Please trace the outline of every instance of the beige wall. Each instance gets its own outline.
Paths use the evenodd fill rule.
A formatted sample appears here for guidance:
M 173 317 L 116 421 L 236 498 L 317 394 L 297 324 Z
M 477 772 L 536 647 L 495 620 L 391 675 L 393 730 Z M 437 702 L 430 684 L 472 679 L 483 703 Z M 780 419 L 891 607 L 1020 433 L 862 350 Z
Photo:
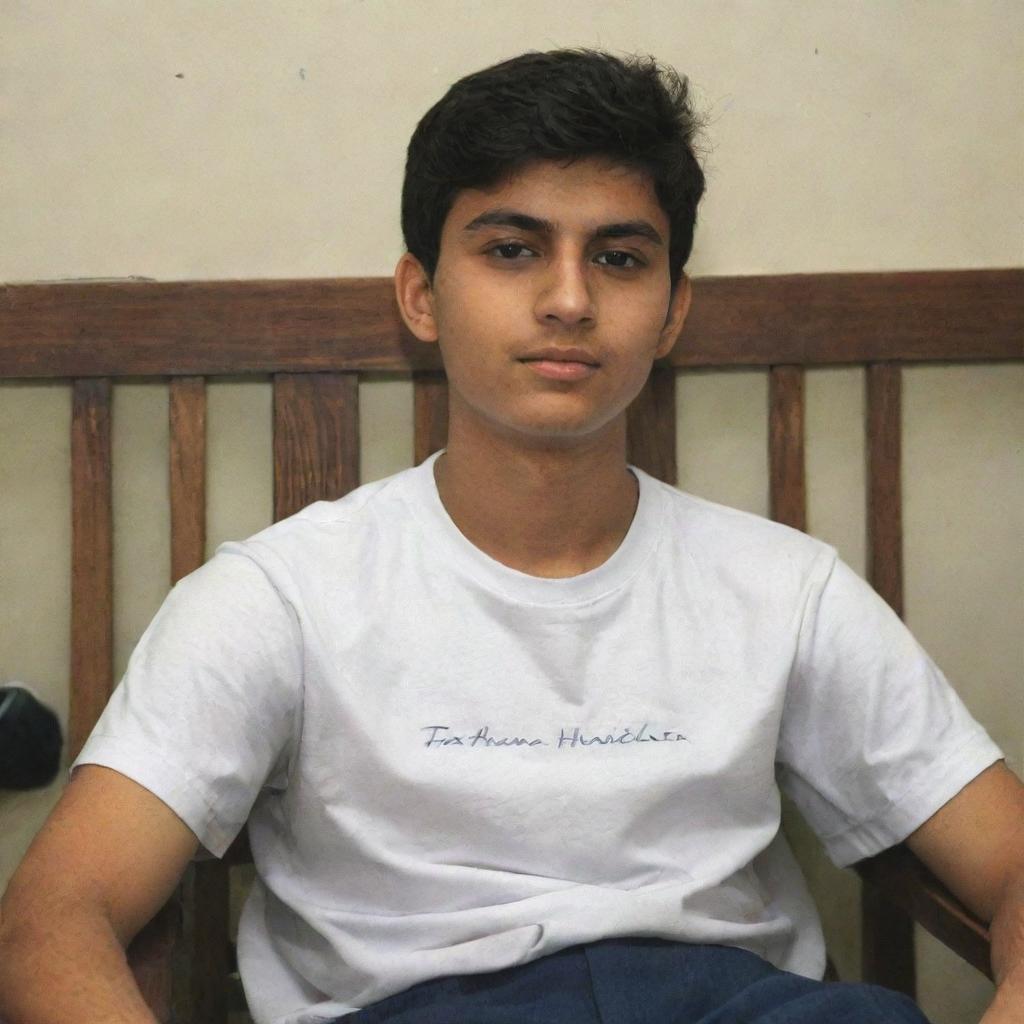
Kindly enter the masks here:
M 689 75 L 709 122 L 704 145 L 709 185 L 690 270 L 695 274 L 1015 266 L 1022 258 L 1024 5 L 994 0 L 611 2 L 525 0 L 390 2 L 57 2 L 0 0 L 0 53 L 5 99 L 0 116 L 0 281 L 139 275 L 159 279 L 387 275 L 401 251 L 397 203 L 406 141 L 418 117 L 454 77 L 525 49 L 580 45 L 652 52 Z M 991 366 L 910 369 L 905 384 L 907 561 L 907 620 L 1020 770 L 1024 750 L 1022 676 L 1024 367 Z M 68 389 L 62 384 L 0 386 L 0 680 L 27 679 L 64 714 L 67 692 Z M 118 388 L 114 408 L 118 665 L 123 662 L 167 589 L 166 392 L 159 384 L 138 381 Z M 761 372 L 686 374 L 680 384 L 681 485 L 698 493 L 765 514 L 765 378 Z M 864 570 L 862 380 L 857 372 L 837 368 L 809 374 L 810 529 Z M 252 532 L 270 521 L 269 394 L 266 385 L 225 382 L 211 386 L 211 543 Z M 373 478 L 410 464 L 408 387 L 375 383 L 363 393 L 364 478 Z M 989 989 L 927 942 L 921 952 L 925 1006 L 939 1024 L 971 1022 Z M 856 968 L 855 884 L 809 854 L 841 969 Z M 10 871 L 49 796 L 0 800 L 0 880 Z

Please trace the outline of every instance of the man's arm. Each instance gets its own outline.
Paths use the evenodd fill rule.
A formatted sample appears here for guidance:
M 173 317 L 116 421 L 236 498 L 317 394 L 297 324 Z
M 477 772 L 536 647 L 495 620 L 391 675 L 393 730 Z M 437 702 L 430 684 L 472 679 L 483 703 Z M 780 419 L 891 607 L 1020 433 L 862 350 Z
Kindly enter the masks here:
M 1024 1020 L 1024 785 L 1001 761 L 983 772 L 906 839 L 909 847 L 966 906 L 991 925 L 992 965 L 997 985 L 996 997 L 982 1024 L 1021 1024 Z
M 138 931 L 165 903 L 199 844 L 194 834 L 160 799 L 119 773 L 87 764 L 79 768 L 12 879 L 0 905 L 0 1018 L 7 1024 L 51 1024 L 62 1020 L 87 1021 L 91 1024 L 151 1024 L 155 1020 L 140 995 L 126 962 L 124 949 Z

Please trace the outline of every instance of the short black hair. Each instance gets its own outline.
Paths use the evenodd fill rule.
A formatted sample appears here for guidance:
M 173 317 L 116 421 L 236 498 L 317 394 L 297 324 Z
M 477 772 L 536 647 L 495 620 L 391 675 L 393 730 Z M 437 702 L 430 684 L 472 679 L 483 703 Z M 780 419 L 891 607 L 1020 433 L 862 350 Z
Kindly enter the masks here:
M 691 252 L 698 203 L 704 191 L 705 178 L 694 152 L 694 139 L 702 124 L 689 102 L 687 80 L 647 55 L 621 57 L 585 48 L 524 54 L 461 78 L 420 120 L 409 143 L 402 196 L 402 228 L 407 249 L 420 261 L 431 281 L 437 266 L 443 224 L 460 190 L 493 186 L 534 160 L 603 157 L 650 174 L 658 200 L 670 222 L 669 265 L 672 284 L 676 283 Z

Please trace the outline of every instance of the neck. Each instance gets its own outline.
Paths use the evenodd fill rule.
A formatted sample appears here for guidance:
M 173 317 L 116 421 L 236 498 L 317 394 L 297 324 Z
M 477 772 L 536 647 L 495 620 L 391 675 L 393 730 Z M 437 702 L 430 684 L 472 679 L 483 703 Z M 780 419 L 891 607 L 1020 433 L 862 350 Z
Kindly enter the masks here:
M 499 436 L 464 438 L 453 422 L 446 451 L 433 466 L 440 499 L 457 527 L 476 547 L 503 564 L 534 576 L 557 578 L 577 575 L 601 565 L 620 545 L 636 512 L 639 484 L 626 467 L 625 424 L 623 416 L 599 436 L 568 447 L 539 446 L 530 449 Z

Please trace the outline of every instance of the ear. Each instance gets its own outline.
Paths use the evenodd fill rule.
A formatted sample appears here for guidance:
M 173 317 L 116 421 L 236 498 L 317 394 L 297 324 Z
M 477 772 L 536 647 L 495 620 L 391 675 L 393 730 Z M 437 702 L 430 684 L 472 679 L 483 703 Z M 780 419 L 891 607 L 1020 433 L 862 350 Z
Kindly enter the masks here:
M 689 310 L 692 296 L 692 289 L 690 280 L 685 273 L 681 273 L 679 280 L 674 288 L 670 302 L 665 324 L 662 329 L 655 358 L 661 358 L 667 355 L 673 348 L 680 335 Z
M 421 341 L 435 343 L 438 339 L 438 332 L 434 310 L 434 297 L 432 287 L 425 270 L 419 260 L 407 251 L 400 259 L 396 267 L 394 277 L 396 297 L 400 313 L 408 329 Z

